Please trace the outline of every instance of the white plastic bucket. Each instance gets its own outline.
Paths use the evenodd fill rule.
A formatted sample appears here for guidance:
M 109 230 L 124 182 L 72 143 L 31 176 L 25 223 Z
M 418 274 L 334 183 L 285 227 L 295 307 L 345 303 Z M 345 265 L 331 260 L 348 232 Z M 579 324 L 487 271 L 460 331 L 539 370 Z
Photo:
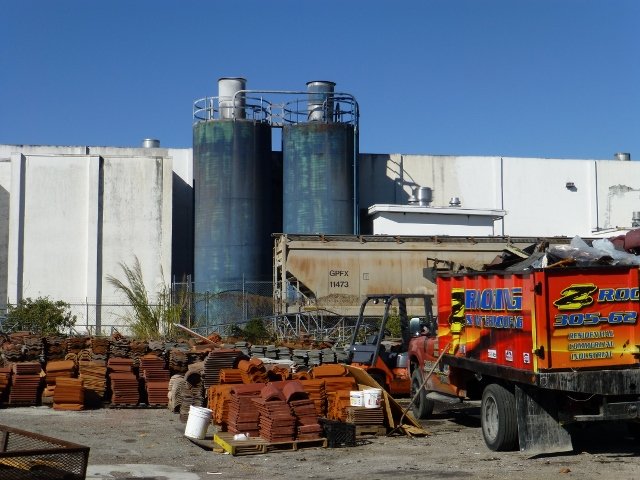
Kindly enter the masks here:
M 382 393 L 381 389 L 372 388 L 368 389 L 362 391 L 363 395 L 364 406 L 367 408 L 377 408 L 381 406 Z
M 362 391 L 350 391 L 350 404 L 351 406 L 360 407 L 364 406 L 364 396 Z
M 212 410 L 202 407 L 190 406 L 190 408 L 187 422 L 184 435 L 191 438 L 200 439 L 204 439 L 206 435 L 207 429 L 212 417 Z

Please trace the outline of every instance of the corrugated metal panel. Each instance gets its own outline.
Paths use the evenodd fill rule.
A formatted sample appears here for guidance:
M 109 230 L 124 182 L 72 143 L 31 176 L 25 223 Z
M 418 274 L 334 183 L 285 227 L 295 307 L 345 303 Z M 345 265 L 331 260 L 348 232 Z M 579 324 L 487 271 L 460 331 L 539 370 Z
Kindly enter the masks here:
M 271 259 L 272 247 L 270 234 L 279 227 L 273 224 L 272 210 L 281 208 L 272 199 L 270 178 L 275 173 L 272 168 L 271 131 L 268 124 L 246 120 L 214 120 L 196 123 L 193 128 L 195 195 L 194 269 L 196 291 L 215 291 L 221 283 L 238 281 L 244 278 L 254 280 L 269 279 L 271 275 Z
M 353 172 L 354 150 L 354 129 L 352 125 L 333 123 L 310 122 L 285 126 L 283 130 L 283 230 L 288 233 L 305 233 L 350 234 L 354 232 L 354 191 Z

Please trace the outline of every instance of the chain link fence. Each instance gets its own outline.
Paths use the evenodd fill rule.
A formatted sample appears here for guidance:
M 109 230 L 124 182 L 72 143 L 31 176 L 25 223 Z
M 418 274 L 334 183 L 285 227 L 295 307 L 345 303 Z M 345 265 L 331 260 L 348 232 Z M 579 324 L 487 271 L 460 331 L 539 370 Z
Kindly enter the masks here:
M 174 282 L 171 286 L 171 302 L 182 306 L 182 316 L 179 322 L 202 335 L 208 335 L 215 332 L 224 335 L 232 334 L 237 327 L 242 328 L 246 323 L 255 318 L 270 318 L 273 314 L 272 282 L 264 281 L 242 281 L 231 283 L 219 284 L 216 289 L 196 291 L 197 286 L 192 282 Z M 136 317 L 133 305 L 122 299 L 108 299 L 98 303 L 89 299 L 76 299 L 64 300 L 70 307 L 71 312 L 76 318 L 75 327 L 69 332 L 62 332 L 71 334 L 78 333 L 110 335 L 116 330 L 126 336 L 130 333 L 128 327 L 131 319 Z M 5 318 L 6 310 L 0 310 L 0 331 L 12 331 L 11 325 Z M 150 307 L 158 307 L 151 302 Z
M 215 332 L 225 335 L 232 334 L 235 327 L 241 327 L 251 320 L 258 318 L 262 319 L 273 316 L 273 293 L 272 282 L 266 281 L 238 281 L 218 284 L 215 289 L 207 289 L 195 284 L 174 284 L 174 295 L 183 295 L 188 294 L 190 298 L 190 328 L 199 333 L 205 335 Z
M 217 288 L 208 290 L 192 282 L 174 282 L 171 286 L 171 302 L 182 307 L 181 324 L 204 336 L 217 333 L 223 336 L 233 336 L 246 327 L 247 323 L 254 319 L 260 319 L 273 337 L 281 340 L 303 337 L 319 340 L 331 339 L 341 343 L 350 338 L 355 319 L 337 315 L 333 312 L 318 309 L 286 315 L 274 315 L 273 292 L 272 282 L 266 281 L 246 281 L 218 284 Z M 121 298 L 110 298 L 98 303 L 89 299 L 75 299 L 65 300 L 76 319 L 75 327 L 68 332 L 61 332 L 71 334 L 110 335 L 117 331 L 124 335 L 130 335 L 129 323 L 135 316 L 135 309 L 131 304 Z M 6 310 L 0 309 L 0 332 L 9 332 L 14 330 L 4 316 Z M 159 306 L 151 303 L 150 308 Z

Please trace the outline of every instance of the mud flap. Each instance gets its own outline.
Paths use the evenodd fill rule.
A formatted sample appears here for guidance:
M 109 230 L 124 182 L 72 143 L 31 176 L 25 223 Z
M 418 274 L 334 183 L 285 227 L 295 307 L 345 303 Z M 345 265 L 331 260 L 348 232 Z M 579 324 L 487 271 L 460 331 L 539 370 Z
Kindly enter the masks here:
M 526 389 L 516 386 L 515 391 L 520 451 L 533 455 L 566 452 L 573 450 L 572 442 L 570 434 L 558 421 L 557 405 L 553 394 L 536 389 Z

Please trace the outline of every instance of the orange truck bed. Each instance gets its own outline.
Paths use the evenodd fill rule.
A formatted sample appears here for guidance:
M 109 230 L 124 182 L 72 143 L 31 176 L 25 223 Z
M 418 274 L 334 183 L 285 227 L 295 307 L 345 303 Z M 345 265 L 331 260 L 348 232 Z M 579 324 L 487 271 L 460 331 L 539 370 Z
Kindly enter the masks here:
M 514 273 L 484 273 L 442 276 L 438 278 L 438 333 L 440 346 L 451 342 L 448 355 L 458 358 L 515 371 L 522 377 L 548 372 L 604 369 L 635 368 L 639 366 L 640 325 L 638 321 L 640 276 L 637 267 L 594 267 L 590 268 L 563 268 Z

